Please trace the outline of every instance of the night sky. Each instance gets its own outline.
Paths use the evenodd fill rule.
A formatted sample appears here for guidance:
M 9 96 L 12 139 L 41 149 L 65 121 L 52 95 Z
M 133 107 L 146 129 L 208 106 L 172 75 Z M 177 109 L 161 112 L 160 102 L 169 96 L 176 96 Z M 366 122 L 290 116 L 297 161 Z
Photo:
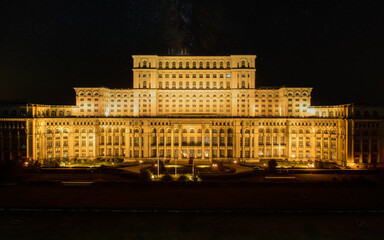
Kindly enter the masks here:
M 0 0 L 0 99 L 22 99 L 34 103 L 57 104 L 75 104 L 74 86 L 103 86 L 111 88 L 132 88 L 132 54 L 151 54 L 166 55 L 169 48 L 180 49 L 186 47 L 191 55 L 257 54 L 256 86 L 286 86 L 313 87 L 312 105 L 340 104 L 354 102 L 384 104 L 382 93 L 384 89 L 384 1 L 229 1 L 199 0 L 133 1 L 92 0 L 34 1 Z

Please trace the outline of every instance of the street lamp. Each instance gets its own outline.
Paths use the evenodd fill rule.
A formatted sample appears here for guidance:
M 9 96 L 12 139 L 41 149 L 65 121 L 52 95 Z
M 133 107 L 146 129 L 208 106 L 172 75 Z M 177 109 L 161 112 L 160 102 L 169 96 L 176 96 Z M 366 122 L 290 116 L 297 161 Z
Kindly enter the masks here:
M 157 177 L 159 180 L 159 156 L 157 159 Z

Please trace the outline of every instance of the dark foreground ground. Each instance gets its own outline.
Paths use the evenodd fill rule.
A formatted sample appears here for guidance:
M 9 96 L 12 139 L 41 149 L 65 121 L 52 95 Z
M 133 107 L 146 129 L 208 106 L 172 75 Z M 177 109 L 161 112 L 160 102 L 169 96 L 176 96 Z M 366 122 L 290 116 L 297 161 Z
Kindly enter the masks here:
M 294 179 L 265 180 L 265 175 L 227 181 L 220 181 L 176 183 L 148 182 L 101 173 L 55 173 L 50 175 L 44 174 L 30 175 L 20 182 L 0 186 L 0 239 L 296 239 L 384 239 L 384 185 L 378 181 L 372 181 L 368 179 L 382 179 L 375 176 L 351 175 L 302 174 Z M 89 185 L 69 186 L 60 182 L 69 180 L 82 182 L 91 181 L 95 183 Z
M 196 239 L 200 240 L 211 239 L 297 239 L 380 239 L 384 236 L 383 219 L 382 215 L 368 214 L 348 214 L 344 213 L 326 214 L 309 214 L 297 213 L 291 214 L 225 213 L 161 213 L 157 212 L 145 213 L 123 213 L 105 212 L 101 213 L 45 212 L 18 212 L 6 213 L 2 212 L 0 216 L 0 225 L 1 239 L 116 239 Z

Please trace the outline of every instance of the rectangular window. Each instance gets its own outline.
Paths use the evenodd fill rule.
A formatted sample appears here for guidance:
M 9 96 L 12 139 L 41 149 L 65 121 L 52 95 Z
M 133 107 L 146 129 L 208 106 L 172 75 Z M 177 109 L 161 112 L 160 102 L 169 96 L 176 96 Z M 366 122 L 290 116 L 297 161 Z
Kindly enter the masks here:
M 212 140 L 212 144 L 213 146 L 217 146 L 217 137 L 213 137 Z
M 209 137 L 205 137 L 205 144 L 207 147 L 210 143 L 210 141 Z
M 139 137 L 134 137 L 134 146 L 139 146 Z M 135 156 L 136 156 L 136 153 Z M 137 154 L 138 155 L 138 154 Z M 137 156 L 138 157 L 138 156 Z

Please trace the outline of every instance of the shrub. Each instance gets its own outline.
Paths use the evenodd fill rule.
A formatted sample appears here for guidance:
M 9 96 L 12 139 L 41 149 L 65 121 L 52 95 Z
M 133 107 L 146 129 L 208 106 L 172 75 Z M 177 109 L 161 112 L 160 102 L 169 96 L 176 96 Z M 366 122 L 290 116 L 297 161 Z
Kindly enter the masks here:
M 142 170 L 141 173 L 141 179 L 145 181 L 150 181 L 151 179 L 150 173 L 146 170 Z
M 171 182 L 173 179 L 171 175 L 167 174 L 161 177 L 161 181 L 166 182 Z
M 184 182 L 188 180 L 186 176 L 184 175 L 180 175 L 178 179 L 179 182 Z

